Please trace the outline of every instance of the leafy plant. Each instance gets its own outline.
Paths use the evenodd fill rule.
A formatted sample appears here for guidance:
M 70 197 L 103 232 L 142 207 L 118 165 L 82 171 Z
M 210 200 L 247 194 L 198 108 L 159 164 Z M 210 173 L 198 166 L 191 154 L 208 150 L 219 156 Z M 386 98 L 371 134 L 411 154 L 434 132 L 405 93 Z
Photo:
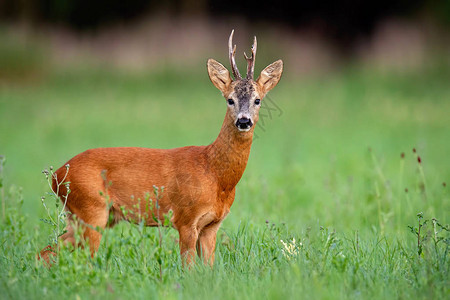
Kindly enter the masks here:
M 58 178 L 57 173 L 54 171 L 52 166 L 42 171 L 50 188 L 50 192 L 47 192 L 47 197 L 50 198 L 54 205 L 54 207 L 49 207 L 46 202 L 46 196 L 41 196 L 41 202 L 47 214 L 47 217 L 40 220 L 52 227 L 52 233 L 49 238 L 49 245 L 58 245 L 60 236 L 66 232 L 66 220 L 69 213 L 66 209 L 67 200 L 70 193 L 70 182 L 65 181 L 70 168 L 69 164 L 65 165 L 66 172 L 63 178 Z M 62 200 L 60 197 L 60 191 L 62 185 L 66 188 L 66 194 L 62 196 Z

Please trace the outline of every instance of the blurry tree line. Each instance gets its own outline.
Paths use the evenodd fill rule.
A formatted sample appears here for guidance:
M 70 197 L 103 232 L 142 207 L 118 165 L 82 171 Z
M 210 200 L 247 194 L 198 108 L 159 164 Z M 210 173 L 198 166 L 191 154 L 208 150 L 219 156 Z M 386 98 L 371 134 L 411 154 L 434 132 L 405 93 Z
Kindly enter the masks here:
M 200 16 L 212 18 L 238 17 L 254 22 L 277 23 L 293 27 L 309 26 L 325 34 L 340 40 L 349 40 L 360 35 L 369 35 L 379 20 L 388 17 L 406 17 L 411 18 L 420 17 L 424 15 L 446 26 L 450 25 L 450 0 L 324 0 L 320 1 L 312 0 L 291 1 L 287 0 L 268 1 L 256 0 L 165 0 L 53 0 L 0 0 L 0 17 L 3 21 L 24 22 L 29 24 L 62 25 L 78 30 L 89 30 L 119 22 L 128 22 L 140 17 L 151 16 L 164 13 L 173 16 Z

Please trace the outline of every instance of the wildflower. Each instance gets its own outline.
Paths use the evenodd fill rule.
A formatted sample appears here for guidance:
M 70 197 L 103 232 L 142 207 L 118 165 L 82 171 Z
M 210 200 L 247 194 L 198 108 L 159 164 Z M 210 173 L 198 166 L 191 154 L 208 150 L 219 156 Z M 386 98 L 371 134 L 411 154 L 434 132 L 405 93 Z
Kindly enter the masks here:
M 286 258 L 289 260 L 294 257 L 296 257 L 299 253 L 300 248 L 303 246 L 301 242 L 297 245 L 294 237 L 292 240 L 293 241 L 288 241 L 287 243 L 282 240 L 279 241 L 284 245 L 284 249 L 282 249 L 282 252 L 285 258 Z

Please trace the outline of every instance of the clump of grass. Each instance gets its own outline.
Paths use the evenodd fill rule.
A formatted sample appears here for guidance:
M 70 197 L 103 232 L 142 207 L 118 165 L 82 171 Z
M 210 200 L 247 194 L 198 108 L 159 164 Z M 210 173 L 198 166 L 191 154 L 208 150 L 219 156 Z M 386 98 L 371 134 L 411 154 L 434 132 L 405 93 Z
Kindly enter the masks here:
M 47 214 L 46 218 L 42 218 L 41 221 L 51 226 L 52 230 L 52 233 L 49 238 L 49 245 L 54 245 L 58 246 L 59 242 L 59 237 L 66 232 L 66 220 L 69 213 L 66 209 L 67 200 L 70 193 L 70 182 L 65 181 L 67 177 L 70 167 L 69 163 L 65 165 L 66 172 L 63 178 L 58 178 L 57 173 L 55 173 L 52 166 L 42 171 L 45 177 L 50 190 L 46 195 L 41 197 L 41 202 Z M 62 185 L 66 188 L 66 194 L 62 195 L 62 199 L 60 199 L 59 192 Z M 46 202 L 50 198 L 55 207 L 49 207 Z M 55 190 L 53 186 L 53 180 L 55 183 Z
M 408 225 L 408 227 L 413 234 L 417 237 L 417 253 L 419 257 L 429 256 L 434 253 L 439 260 L 443 263 L 445 262 L 447 253 L 448 253 L 450 242 L 450 237 L 449 233 L 450 229 L 449 225 L 442 225 L 436 218 L 428 219 L 424 219 L 424 212 L 417 213 L 418 222 L 418 226 L 414 226 Z M 430 240 L 432 241 L 433 251 L 428 249 L 428 254 L 425 256 L 424 249 Z M 431 222 L 432 226 L 431 230 L 427 230 Z
M 148 193 L 142 201 L 139 197 L 132 209 L 128 210 L 124 207 L 121 207 L 123 215 L 127 218 L 127 216 L 132 216 L 136 220 L 137 226 L 129 223 L 125 225 L 131 234 L 132 238 L 127 246 L 133 246 L 133 244 L 138 244 L 140 249 L 144 249 L 146 245 L 153 245 L 151 251 L 143 253 L 137 247 L 134 255 L 138 260 L 138 264 L 144 273 L 149 272 L 150 277 L 162 283 L 167 281 L 170 273 L 170 266 L 177 254 L 169 244 L 166 244 L 167 240 L 174 239 L 169 230 L 172 226 L 171 220 L 173 216 L 172 210 L 161 216 L 161 211 L 160 202 L 163 196 L 164 187 L 153 186 L 153 199 Z M 151 232 L 151 229 L 146 226 L 148 219 L 152 219 L 157 225 L 156 227 L 157 233 Z M 144 211 L 141 210 L 143 205 Z M 156 262 L 156 270 L 154 267 Z
M 449 248 L 450 242 L 449 225 L 443 225 L 435 218 L 429 219 L 425 219 L 423 212 L 417 214 L 417 226 L 408 226 L 411 233 L 415 235 L 415 254 L 411 255 L 405 255 L 410 267 L 411 280 L 417 288 L 422 288 L 426 286 L 430 288 L 430 295 L 434 296 L 440 294 L 444 295 L 448 292 L 449 260 Z
M 301 242 L 297 243 L 294 236 L 294 239 L 293 237 L 292 240 L 285 242 L 282 240 L 279 241 L 282 243 L 283 247 L 281 250 L 283 254 L 283 256 L 289 260 L 292 258 L 295 258 L 299 253 L 303 245 Z
M 4 169 L 6 162 L 6 157 L 0 154 L 0 191 L 2 215 L 2 224 L 3 229 L 1 233 L 3 243 L 12 242 L 13 247 L 20 245 L 25 237 L 26 236 L 25 225 L 26 218 L 21 212 L 24 201 L 22 188 L 14 185 L 9 186 L 9 188 L 6 188 L 4 178 Z

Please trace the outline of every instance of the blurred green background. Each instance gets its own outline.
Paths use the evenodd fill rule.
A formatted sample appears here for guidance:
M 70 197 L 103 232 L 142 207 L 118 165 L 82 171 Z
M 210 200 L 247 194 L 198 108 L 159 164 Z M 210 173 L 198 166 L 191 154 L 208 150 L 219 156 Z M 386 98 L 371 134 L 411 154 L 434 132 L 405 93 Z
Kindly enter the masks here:
M 0 297 L 7 299 L 59 298 L 84 299 L 153 299 L 372 299 L 448 299 L 450 182 L 450 2 L 409 0 L 332 1 L 176 0 L 165 1 L 73 0 L 0 0 L 0 155 L 7 158 L 3 170 L 0 156 Z M 217 136 L 225 114 L 226 102 L 207 77 L 206 60 L 212 57 L 228 67 L 228 36 L 234 28 L 238 64 L 242 73 L 246 65 L 242 53 L 250 50 L 254 34 L 258 39 L 255 74 L 274 61 L 284 59 L 284 73 L 279 85 L 263 100 L 248 166 L 237 188 L 236 199 L 218 233 L 215 265 L 212 269 L 199 264 L 189 271 L 182 267 L 176 230 L 149 228 L 123 223 L 105 232 L 98 254 L 92 259 L 88 250 L 62 249 L 53 268 L 47 269 L 36 258 L 36 253 L 58 236 L 63 228 L 44 220 L 61 215 L 54 201 L 47 195 L 45 211 L 40 198 L 49 191 L 42 169 L 60 166 L 75 155 L 89 148 L 127 146 L 162 148 L 210 144 Z
M 304 0 L 297 9 L 284 0 L 277 4 L 256 5 L 251 1 L 241 10 L 236 1 L 225 7 L 217 1 L 200 1 L 198 7 L 187 1 L 157 3 L 134 1 L 122 7 L 118 2 L 90 4 L 84 1 L 27 1 L 21 2 L 4 2 L 1 7 L 0 41 L 0 154 L 6 156 L 5 182 L 23 187 L 25 210 L 29 217 L 27 226 L 40 227 L 38 219 L 44 214 L 39 198 L 49 189 L 41 171 L 51 165 L 57 167 L 84 150 L 97 147 L 133 146 L 160 148 L 210 144 L 218 134 L 226 109 L 225 101 L 210 82 L 206 70 L 206 59 L 213 57 L 228 66 L 227 41 L 231 29 L 235 29 L 239 67 L 244 68 L 243 51 L 249 51 L 253 35 L 258 36 L 257 73 L 279 57 L 286 63 L 282 80 L 264 102 L 248 167 L 239 185 L 235 203 L 223 226 L 233 226 L 243 220 L 261 223 L 270 220 L 304 228 L 318 223 L 340 229 L 402 230 L 421 210 L 448 222 L 449 193 L 445 183 L 450 183 L 450 70 L 447 2 L 369 2 L 367 9 L 350 1 L 321 7 Z M 421 158 L 426 181 L 425 192 L 422 186 L 414 147 Z M 401 171 L 401 153 L 405 153 L 405 170 Z

